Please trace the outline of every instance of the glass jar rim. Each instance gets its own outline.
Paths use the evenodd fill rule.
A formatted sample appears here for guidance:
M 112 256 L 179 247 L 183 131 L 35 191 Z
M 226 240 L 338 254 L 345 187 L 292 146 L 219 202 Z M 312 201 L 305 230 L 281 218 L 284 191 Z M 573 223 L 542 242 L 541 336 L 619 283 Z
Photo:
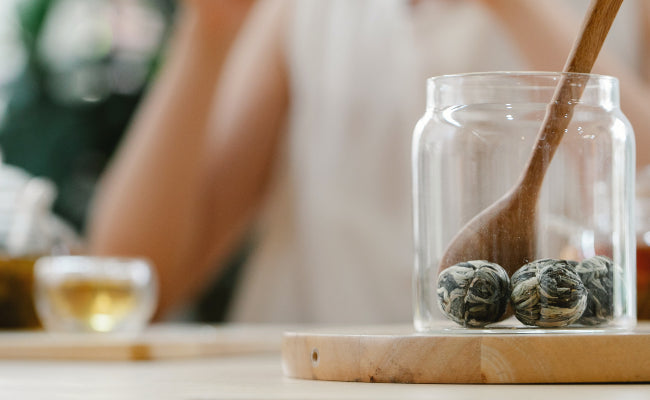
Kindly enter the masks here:
M 550 71 L 485 71 L 481 72 L 473 72 L 450 74 L 446 74 L 434 76 L 427 78 L 427 81 L 432 82 L 438 82 L 446 80 L 465 78 L 478 78 L 482 77 L 486 78 L 509 77 L 543 77 L 545 76 L 558 78 L 565 75 L 579 77 L 581 76 L 586 77 L 590 80 L 606 80 L 618 82 L 618 78 L 610 75 L 591 73 L 568 72 Z
M 570 84 L 583 86 L 582 90 L 576 92 L 574 97 L 569 100 L 583 106 L 596 106 L 608 110 L 620 108 L 619 93 L 619 81 L 615 76 L 581 73 L 530 71 L 495 71 L 493 72 L 477 72 L 443 75 L 432 77 L 427 80 L 427 110 L 441 110 L 451 106 L 467 104 L 498 103 L 531 103 L 547 104 L 553 98 L 553 94 L 563 79 L 570 80 Z

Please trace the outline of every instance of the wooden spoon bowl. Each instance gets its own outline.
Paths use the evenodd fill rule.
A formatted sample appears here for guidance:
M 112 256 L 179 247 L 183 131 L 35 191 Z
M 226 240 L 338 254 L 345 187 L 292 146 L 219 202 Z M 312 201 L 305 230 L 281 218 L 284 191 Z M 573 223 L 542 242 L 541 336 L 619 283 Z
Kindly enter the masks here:
M 440 265 L 440 271 L 459 262 L 481 259 L 500 264 L 510 275 L 523 265 L 534 260 L 537 239 L 536 218 L 537 202 L 546 171 L 554 155 L 571 120 L 574 106 L 579 101 L 588 79 L 591 70 L 618 10 L 623 0 L 592 0 L 591 4 L 581 30 L 566 64 L 558 86 L 549 105 L 528 162 L 518 182 L 507 194 L 494 204 L 484 210 L 467 223 L 453 239 L 443 255 Z

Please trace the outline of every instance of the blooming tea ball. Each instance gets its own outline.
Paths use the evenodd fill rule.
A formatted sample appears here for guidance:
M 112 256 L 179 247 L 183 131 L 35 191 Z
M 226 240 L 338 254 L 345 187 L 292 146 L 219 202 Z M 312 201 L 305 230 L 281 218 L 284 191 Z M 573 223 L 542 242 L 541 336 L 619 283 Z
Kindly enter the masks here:
M 575 270 L 576 262 L 552 259 L 541 259 L 525 265 L 515 272 L 511 278 L 511 296 L 516 318 L 524 324 L 543 327 L 560 327 L 572 324 L 582 316 L 586 306 L 588 292 Z
M 595 256 L 579 263 L 576 267 L 577 272 L 588 291 L 587 303 L 585 311 L 578 322 L 585 325 L 598 325 L 610 321 L 613 317 L 613 263 L 611 259 L 603 256 Z
M 437 287 L 438 303 L 443 313 L 450 319 L 465 327 L 482 327 L 488 324 L 499 321 L 507 307 L 509 299 L 509 281 L 508 274 L 500 265 L 483 260 L 476 260 L 457 264 L 447 268 L 439 274 Z

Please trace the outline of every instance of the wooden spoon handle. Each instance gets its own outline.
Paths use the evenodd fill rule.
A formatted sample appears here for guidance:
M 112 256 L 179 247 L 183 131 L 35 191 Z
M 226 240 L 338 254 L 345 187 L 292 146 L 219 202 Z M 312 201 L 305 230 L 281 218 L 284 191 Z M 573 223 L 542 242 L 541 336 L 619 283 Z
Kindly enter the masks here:
M 547 168 L 572 118 L 574 105 L 578 102 L 584 90 L 588 78 L 583 75 L 577 75 L 563 74 L 548 108 L 532 154 L 521 182 L 522 191 L 532 200 L 536 199 Z M 611 26 L 623 0 L 592 0 L 585 19 L 564 68 L 564 72 L 573 73 L 590 73 Z
M 564 72 L 568 72 L 589 73 L 593 66 L 600 51 L 623 0 L 592 0 L 582 27 L 565 65 Z

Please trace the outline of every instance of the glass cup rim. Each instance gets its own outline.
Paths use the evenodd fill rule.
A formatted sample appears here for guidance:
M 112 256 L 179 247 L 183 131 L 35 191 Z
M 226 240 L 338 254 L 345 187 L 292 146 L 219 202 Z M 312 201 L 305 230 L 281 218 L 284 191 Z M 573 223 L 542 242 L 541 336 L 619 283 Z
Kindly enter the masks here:
M 103 277 L 111 277 L 116 278 L 120 276 L 124 279 L 140 281 L 144 279 L 146 281 L 156 281 L 156 273 L 152 263 L 148 259 L 141 257 L 74 255 L 54 255 L 41 257 L 36 260 L 34 267 L 35 278 L 40 281 L 44 279 L 47 280 L 61 278 L 67 275 L 73 274 L 78 277 L 94 278 Z
M 151 264 L 150 260 L 144 257 L 116 256 L 85 255 L 46 255 L 38 258 L 37 262 L 41 261 L 42 262 L 81 261 L 103 262 L 121 264 L 145 262 L 143 263 Z

